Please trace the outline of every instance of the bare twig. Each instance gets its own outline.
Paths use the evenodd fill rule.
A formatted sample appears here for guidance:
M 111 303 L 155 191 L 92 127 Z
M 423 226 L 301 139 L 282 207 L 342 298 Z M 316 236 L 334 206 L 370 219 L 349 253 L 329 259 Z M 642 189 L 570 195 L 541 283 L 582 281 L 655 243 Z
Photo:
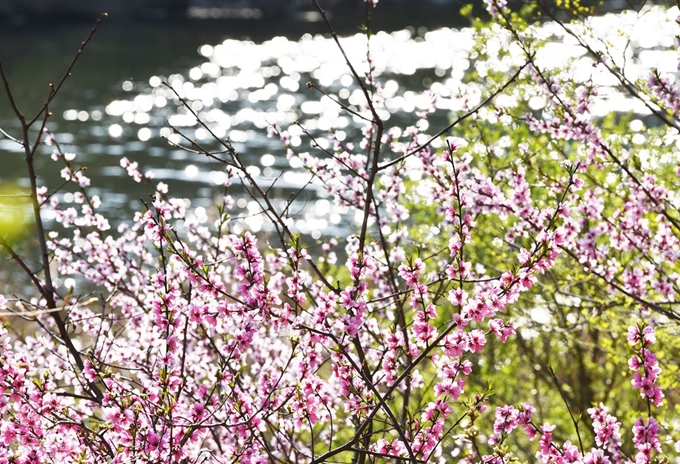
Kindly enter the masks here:
M 430 145 L 435 140 L 447 133 L 461 122 L 477 113 L 483 108 L 489 105 L 498 95 L 502 93 L 518 78 L 521 73 L 532 61 L 528 60 L 500 87 L 492 93 L 483 101 L 473 109 L 458 118 L 447 126 L 442 129 L 436 134 L 431 137 L 424 143 L 400 157 L 382 164 L 379 169 L 382 170 L 399 163 L 402 162 L 409 157 L 421 151 Z
M 51 102 L 56 96 L 68 78 L 71 77 L 73 68 L 81 56 L 86 47 L 97 32 L 100 25 L 104 19 L 108 17 L 108 13 L 103 13 L 97 20 L 86 39 L 82 43 L 64 74 L 60 80 L 56 85 L 50 84 L 50 91 L 46 101 L 43 106 L 28 123 L 29 126 L 33 125 L 47 110 Z

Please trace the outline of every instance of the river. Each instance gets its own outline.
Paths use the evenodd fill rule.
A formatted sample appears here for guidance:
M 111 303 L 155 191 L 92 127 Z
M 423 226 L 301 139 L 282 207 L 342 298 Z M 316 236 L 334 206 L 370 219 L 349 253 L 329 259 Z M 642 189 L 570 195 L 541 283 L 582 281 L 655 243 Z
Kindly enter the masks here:
M 276 182 L 278 197 L 284 199 L 309 180 L 305 173 L 290 167 L 280 142 L 266 137 L 268 124 L 276 123 L 284 126 L 298 120 L 309 130 L 323 132 L 333 126 L 348 140 L 357 139 L 358 131 L 338 107 L 304 84 L 311 80 L 355 105 L 362 99 L 324 25 L 311 15 L 274 22 L 251 20 L 123 21 L 111 16 L 104 21 L 51 110 L 54 115 L 47 124 L 65 150 L 77 154 L 76 163 L 88 166 L 87 175 L 93 180 L 94 192 L 104 198 L 104 209 L 114 221 L 125 220 L 147 200 L 150 186 L 133 182 L 119 165 L 122 157 L 138 163 L 143 171 L 154 170 L 156 182 L 168 183 L 172 194 L 185 198 L 207 219 L 208 209 L 225 178 L 223 165 L 172 146 L 162 136 L 177 140 L 168 128 L 168 122 L 209 147 L 218 147 L 175 100 L 172 91 L 162 84 L 168 82 L 192 103 L 192 107 L 210 121 L 219 137 L 228 137 L 265 186 Z M 387 94 L 388 126 L 414 123 L 413 110 L 429 105 L 429 89 L 444 95 L 429 123 L 432 130 L 445 125 L 460 109 L 453 94 L 460 90 L 466 70 L 477 65 L 470 57 L 474 34 L 456 14 L 458 6 L 432 3 L 423 8 L 408 2 L 376 9 L 375 30 L 391 31 L 374 36 L 381 53 L 374 59 Z M 29 23 L 0 30 L 0 55 L 22 111 L 33 115 L 47 94 L 49 82 L 57 82 L 92 25 Z M 298 230 L 318 235 L 320 229 L 341 227 L 342 211 L 333 210 L 326 199 L 310 190 L 297 199 L 295 225 Z M 669 45 L 644 33 L 654 28 L 654 17 L 636 17 L 640 24 L 633 47 L 648 52 L 643 68 L 671 64 Z M 359 62 L 365 57 L 365 37 L 355 32 L 362 21 L 361 10 L 352 9 L 339 12 L 333 19 L 353 60 Z M 4 159 L 2 179 L 27 182 L 20 147 L 8 139 L 0 139 L 0 152 Z M 245 197 L 237 199 L 237 207 L 249 218 L 246 226 L 256 231 L 263 226 L 255 203 Z M 52 186 L 59 185 L 59 165 L 50 161 L 47 149 L 39 164 L 42 181 Z M 544 28 L 555 37 L 547 58 L 568 56 L 575 48 L 548 24 Z M 4 95 L 0 99 L 0 127 L 12 135 L 19 128 Z M 629 14 L 611 14 L 601 19 L 601 28 L 615 28 L 632 20 Z M 609 109 L 644 111 L 620 99 L 612 98 L 602 103 Z M 310 142 L 294 131 L 292 143 L 304 150 Z

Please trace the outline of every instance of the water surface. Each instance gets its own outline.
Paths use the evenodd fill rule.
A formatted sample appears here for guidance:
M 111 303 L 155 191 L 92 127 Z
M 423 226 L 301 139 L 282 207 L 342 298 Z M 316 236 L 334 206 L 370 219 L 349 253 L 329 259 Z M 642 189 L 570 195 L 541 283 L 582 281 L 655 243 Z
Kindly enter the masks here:
M 259 21 L 119 22 L 109 17 L 88 46 L 74 74 L 51 109 L 54 114 L 47 125 L 67 151 L 77 153 L 77 162 L 87 166 L 96 192 L 104 199 L 104 209 L 116 220 L 124 220 L 142 206 L 153 186 L 135 183 L 125 175 L 119 161 L 124 157 L 155 174 L 153 184 L 167 182 L 173 195 L 187 198 L 187 205 L 209 208 L 226 178 L 222 164 L 175 147 L 165 139 L 179 144 L 183 140 L 168 127 L 173 126 L 210 149 L 221 148 L 177 99 L 175 93 L 182 95 L 219 138 L 229 139 L 264 187 L 276 184 L 272 193 L 283 202 L 303 186 L 306 192 L 295 200 L 293 226 L 303 232 L 317 232 L 332 226 L 337 231 L 344 224 L 343 211 L 335 209 L 298 166 L 285 159 L 286 150 L 278 140 L 267 138 L 267 128 L 274 123 L 284 128 L 296 121 L 319 137 L 316 142 L 327 148 L 327 132 L 332 128 L 343 141 L 358 141 L 360 126 L 337 105 L 306 85 L 310 80 L 349 106 L 361 109 L 363 98 L 336 46 L 320 22 L 294 21 L 267 24 Z M 386 110 L 380 114 L 388 126 L 404 127 L 417 121 L 416 113 L 432 105 L 431 92 L 438 94 L 434 116 L 419 126 L 423 132 L 435 133 L 462 111 L 462 92 L 474 103 L 491 91 L 487 82 L 466 82 L 466 73 L 474 67 L 483 79 L 488 63 L 473 58 L 474 32 L 460 23 L 444 27 L 446 10 L 454 17 L 452 7 L 435 7 L 427 13 L 391 5 L 389 20 L 375 26 L 392 32 L 378 32 L 372 40 L 371 55 L 386 98 Z M 27 115 L 37 110 L 48 88 L 47 83 L 57 81 L 89 28 L 80 24 L 54 25 L 42 36 L 28 26 L 2 38 L 2 56 L 17 99 Z M 627 71 L 633 77 L 643 77 L 652 66 L 669 73 L 677 70 L 677 54 L 672 48 L 672 31 L 658 31 L 661 24 L 671 27 L 677 8 L 670 11 L 655 8 L 645 13 L 625 12 L 592 18 L 593 28 L 613 43 L 615 51 L 628 58 Z M 567 56 L 580 60 L 585 73 L 592 63 L 560 28 L 548 22 L 539 31 L 551 41 L 538 58 L 546 66 L 560 64 Z M 366 36 L 355 31 L 362 18 L 360 9 L 335 18 L 351 61 L 365 72 Z M 6 160 L 2 178 L 25 178 L 20 147 L 6 139 L 0 141 L 0 149 Z M 615 86 L 605 89 L 598 111 L 635 111 L 643 115 L 646 109 L 622 97 Z M 256 231 L 263 225 L 255 202 L 243 195 L 235 199 L 248 227 Z M 59 184 L 59 166 L 44 156 L 39 164 L 44 181 L 53 186 Z M 0 101 L 0 127 L 13 134 L 18 128 L 4 97 Z M 314 150 L 298 126 L 291 129 L 291 143 L 299 151 Z M 509 37 L 499 28 L 485 45 L 491 56 Z M 523 63 L 520 53 L 494 64 L 509 70 Z M 618 38 L 617 31 L 624 27 L 632 36 L 630 44 Z M 579 68 L 574 68 L 574 79 L 585 79 Z M 209 209 L 199 209 L 199 213 L 208 221 Z M 387 10 L 376 10 L 376 23 Z

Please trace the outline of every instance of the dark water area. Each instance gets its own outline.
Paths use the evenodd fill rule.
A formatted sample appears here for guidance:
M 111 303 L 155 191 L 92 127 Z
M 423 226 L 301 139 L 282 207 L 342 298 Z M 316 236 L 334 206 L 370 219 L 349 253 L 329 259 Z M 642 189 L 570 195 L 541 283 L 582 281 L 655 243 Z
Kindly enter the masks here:
M 147 80 L 151 75 L 166 75 L 178 72 L 200 61 L 197 49 L 204 44 L 217 44 L 226 39 L 249 40 L 258 43 L 276 36 L 282 36 L 295 41 L 304 34 L 328 34 L 328 29 L 314 10 L 310 9 L 289 17 L 257 19 L 203 19 L 141 20 L 109 15 L 102 23 L 61 95 L 62 105 L 71 107 L 63 101 L 91 101 L 95 104 L 105 102 L 116 85 L 126 80 L 135 82 Z M 0 23 L 0 58 L 11 82 L 14 95 L 27 109 L 36 108 L 44 99 L 49 82 L 56 82 L 63 74 L 81 43 L 87 36 L 96 19 L 86 22 L 81 16 L 71 22 L 61 18 L 54 22 L 45 22 L 45 18 L 25 18 L 23 24 Z M 442 4 L 433 1 L 389 3 L 374 10 L 370 24 L 374 30 L 392 31 L 409 27 L 431 29 L 442 27 L 463 27 L 469 22 L 458 14 L 462 3 L 455 1 Z M 326 10 L 338 35 L 358 33 L 366 20 L 364 7 L 356 4 L 352 7 L 342 5 Z M 10 114 L 4 93 L 0 100 L 0 117 L 5 118 Z

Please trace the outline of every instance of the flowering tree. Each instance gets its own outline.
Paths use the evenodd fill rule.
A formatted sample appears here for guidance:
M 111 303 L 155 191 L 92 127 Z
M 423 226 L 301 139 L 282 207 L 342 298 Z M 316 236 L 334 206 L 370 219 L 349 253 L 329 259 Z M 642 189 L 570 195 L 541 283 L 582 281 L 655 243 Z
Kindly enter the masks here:
M 630 75 L 615 46 L 607 46 L 585 20 L 553 23 L 591 62 L 592 73 L 576 80 L 569 65 L 544 65 L 545 40 L 526 19 L 538 11 L 554 16 L 555 11 L 538 2 L 519 15 L 501 2 L 489 0 L 490 25 L 477 20 L 477 60 L 487 63 L 466 77 L 471 84 L 447 95 L 432 94 L 432 105 L 415 114 L 412 126 L 397 129 L 384 126 L 385 104 L 369 38 L 367 63 L 351 63 L 329 22 L 329 28 L 366 102 L 359 107 L 329 95 L 361 128 L 362 139 L 353 144 L 330 135 L 328 149 L 296 152 L 286 128 L 272 126 L 269 135 L 280 138 L 290 160 L 313 174 L 314 182 L 357 220 L 352 235 L 341 241 L 327 236 L 319 244 L 291 229 L 288 203 L 275 202 L 227 140 L 218 153 L 185 136 L 185 149 L 221 162 L 229 176 L 211 226 L 204 226 L 161 184 L 154 186 L 137 164 L 126 159 L 120 164 L 136 182 L 149 181 L 154 197 L 133 219 L 112 229 L 83 171 L 48 130 L 49 106 L 80 55 L 33 119 L 24 118 L 0 64 L 0 77 L 23 130 L 14 140 L 25 148 L 30 205 L 40 251 L 36 261 L 4 230 L 0 245 L 25 272 L 36 294 L 9 291 L 0 301 L 8 322 L 0 331 L 0 462 L 310 462 L 506 462 L 534 457 L 541 462 L 661 462 L 674 448 L 664 437 L 677 429 L 677 401 L 661 388 L 677 385 L 676 342 L 678 276 L 677 147 L 672 144 L 679 128 L 678 88 L 668 74 L 652 69 L 645 81 Z M 601 74 L 655 115 L 658 127 L 644 130 L 645 144 L 636 143 L 616 116 L 595 117 Z M 267 237 L 234 232 L 233 195 L 251 195 L 270 225 Z M 42 186 L 34 165 L 41 145 L 52 145 L 52 159 L 62 166 L 63 186 Z M 434 134 L 425 132 L 437 98 L 455 101 L 459 110 L 451 123 Z M 85 295 L 57 289 L 53 271 L 85 281 L 94 291 Z M 551 323 L 533 327 L 526 316 L 539 308 L 552 315 Z M 626 369 L 626 388 L 608 382 L 609 370 Z M 76 208 L 59 200 L 66 188 L 72 190 Z M 31 325 L 30 331 L 17 329 L 19 317 Z M 376 2 L 366 2 L 368 18 Z

